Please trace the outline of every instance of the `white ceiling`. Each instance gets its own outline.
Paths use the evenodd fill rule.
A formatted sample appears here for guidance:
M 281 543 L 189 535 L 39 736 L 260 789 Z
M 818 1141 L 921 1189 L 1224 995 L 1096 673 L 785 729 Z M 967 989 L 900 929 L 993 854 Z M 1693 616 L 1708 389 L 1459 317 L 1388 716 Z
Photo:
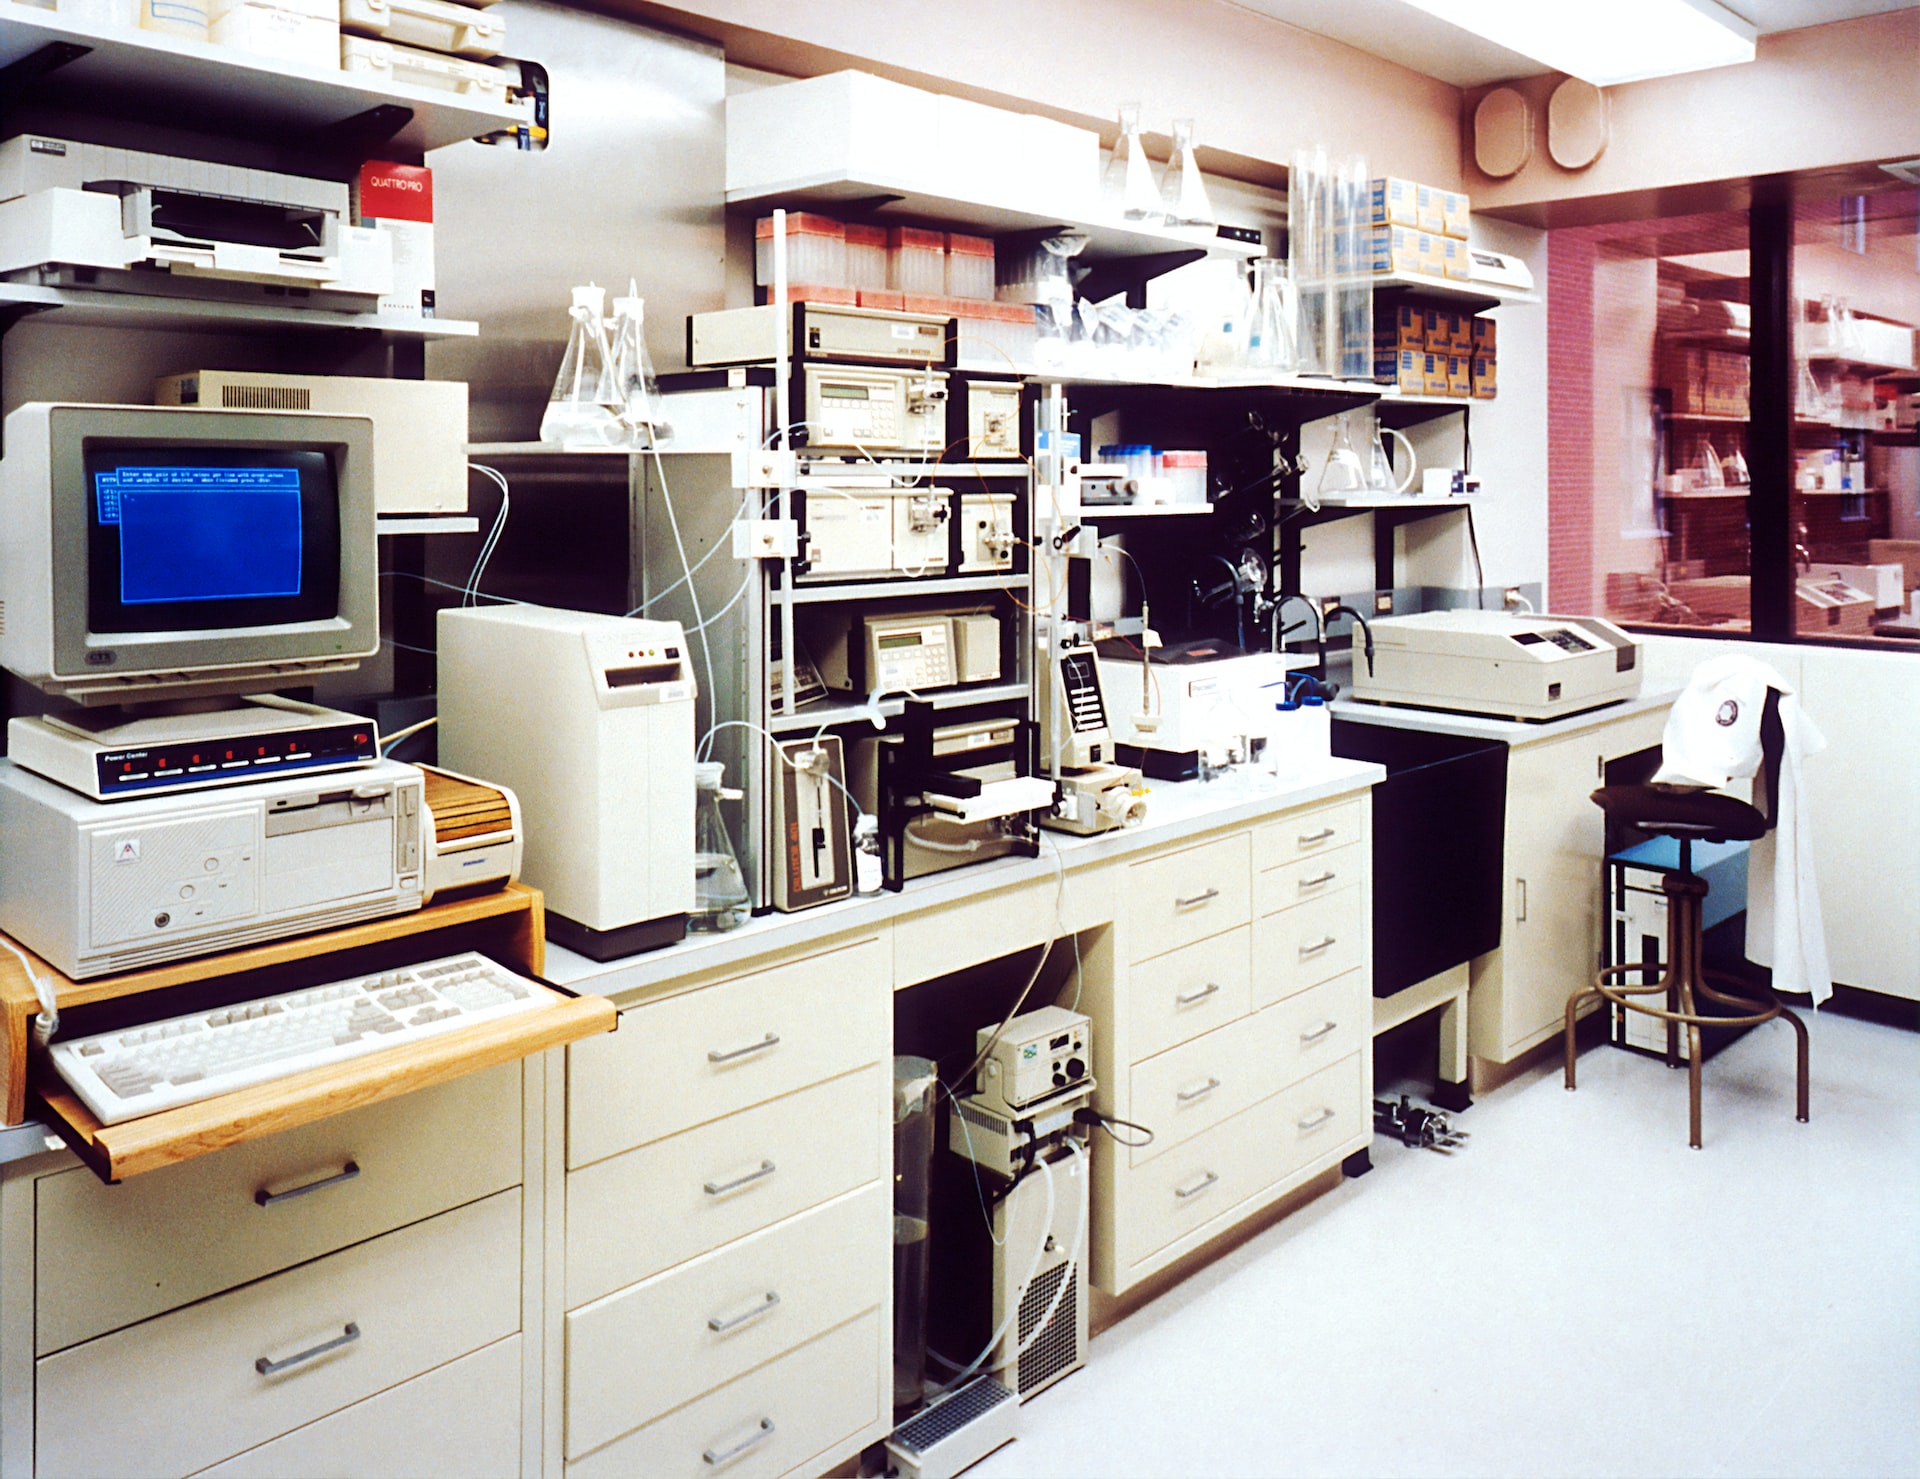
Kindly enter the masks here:
M 1482 40 L 1400 0 L 1230 0 L 1240 7 L 1342 42 L 1457 86 L 1467 87 L 1538 74 L 1547 69 L 1529 58 Z M 1920 8 L 1920 0 L 1719 0 L 1728 9 L 1754 25 L 1762 35 L 1902 9 Z M 1572 0 L 1538 0 L 1542 3 L 1568 3 Z

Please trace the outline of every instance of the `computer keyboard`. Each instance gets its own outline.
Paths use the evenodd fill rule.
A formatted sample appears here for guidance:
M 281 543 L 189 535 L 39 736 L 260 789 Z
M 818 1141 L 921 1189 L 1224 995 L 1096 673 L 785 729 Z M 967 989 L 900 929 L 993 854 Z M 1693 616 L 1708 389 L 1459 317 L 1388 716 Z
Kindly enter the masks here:
M 53 1043 L 49 1050 L 56 1069 L 102 1124 L 112 1124 L 210 1098 L 240 1088 L 434 1036 L 449 1030 L 543 1006 L 557 998 L 553 992 L 476 953 L 465 953 L 111 1032 Z

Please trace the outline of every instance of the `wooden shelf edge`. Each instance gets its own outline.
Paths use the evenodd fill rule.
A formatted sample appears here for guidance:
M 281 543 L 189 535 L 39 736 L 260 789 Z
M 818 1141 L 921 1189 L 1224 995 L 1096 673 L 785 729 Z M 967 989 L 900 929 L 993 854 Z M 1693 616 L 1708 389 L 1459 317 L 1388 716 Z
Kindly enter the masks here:
M 108 1184 L 427 1087 L 488 1067 L 614 1030 L 618 1013 L 606 998 L 585 996 L 558 1000 L 551 1006 L 252 1087 L 172 1110 L 104 1127 L 50 1068 L 35 1089 L 36 1105 L 79 1158 Z

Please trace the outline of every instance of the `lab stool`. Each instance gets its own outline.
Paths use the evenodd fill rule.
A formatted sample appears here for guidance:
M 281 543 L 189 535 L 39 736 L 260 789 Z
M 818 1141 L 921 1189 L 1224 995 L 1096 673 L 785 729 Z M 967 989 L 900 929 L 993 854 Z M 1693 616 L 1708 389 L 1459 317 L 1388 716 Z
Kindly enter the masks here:
M 1808 1035 L 1804 1023 L 1767 988 L 1741 981 L 1738 992 L 1710 986 L 1703 964 L 1703 908 L 1709 884 L 1693 870 L 1691 850 L 1693 842 L 1753 841 L 1771 829 L 1771 817 L 1738 798 L 1711 791 L 1674 791 L 1650 785 L 1615 785 L 1596 790 L 1592 796 L 1614 822 L 1676 840 L 1679 850 L 1678 869 L 1664 875 L 1661 887 L 1667 903 L 1666 968 L 1659 982 L 1634 986 L 1616 979 L 1648 968 L 1639 962 L 1608 966 L 1597 972 L 1592 986 L 1569 997 L 1565 1013 L 1565 1088 L 1576 1089 L 1576 1022 L 1579 1009 L 1593 996 L 1667 1022 L 1667 1066 L 1680 1067 L 1679 1033 L 1685 1027 L 1689 1075 L 1690 1147 L 1701 1148 L 1701 1026 L 1745 1029 L 1783 1016 L 1796 1032 L 1796 1119 L 1805 1123 L 1809 1116 Z M 1698 1008 L 1702 1001 L 1726 1008 L 1730 1014 L 1708 1014 Z M 1664 997 L 1664 1006 L 1635 998 Z

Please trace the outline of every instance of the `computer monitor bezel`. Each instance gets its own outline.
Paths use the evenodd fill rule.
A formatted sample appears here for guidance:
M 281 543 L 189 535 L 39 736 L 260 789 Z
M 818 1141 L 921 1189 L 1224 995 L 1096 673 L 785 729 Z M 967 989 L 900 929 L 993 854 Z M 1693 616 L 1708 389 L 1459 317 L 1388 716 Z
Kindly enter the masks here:
M 379 645 L 377 532 L 372 421 L 364 416 L 296 412 L 69 404 L 23 407 L 8 418 L 8 463 L 24 453 L 14 429 L 22 411 L 44 412 L 45 445 L 23 461 L 28 476 L 5 478 L 8 499 L 44 497 L 48 602 L 37 615 L 45 622 L 44 642 L 28 637 L 28 661 L 8 664 L 43 691 L 88 703 L 269 691 L 301 684 L 322 672 L 348 670 L 377 653 Z M 209 446 L 223 449 L 319 451 L 331 461 L 339 509 L 339 577 L 334 616 L 243 627 L 100 633 L 90 630 L 89 569 L 93 493 L 85 466 L 88 447 Z M 44 489 L 25 488 L 35 463 L 44 468 Z M 5 561 L 18 581 L 24 575 L 17 559 Z

